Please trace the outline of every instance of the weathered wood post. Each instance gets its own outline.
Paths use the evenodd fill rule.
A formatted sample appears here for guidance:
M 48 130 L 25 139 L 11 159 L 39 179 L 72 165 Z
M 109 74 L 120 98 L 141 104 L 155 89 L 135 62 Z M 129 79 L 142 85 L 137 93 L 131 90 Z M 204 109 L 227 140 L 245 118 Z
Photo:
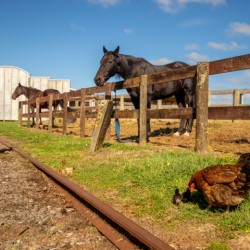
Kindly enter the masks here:
M 39 114 L 40 110 L 40 97 L 39 97 L 37 98 L 36 99 L 36 128 L 39 128 L 39 124 L 40 112 Z
M 65 92 L 63 95 L 64 106 L 63 107 L 63 134 L 65 135 L 67 134 L 67 130 L 68 114 L 67 110 L 68 100 L 68 94 Z
M 140 101 L 139 120 L 139 144 L 142 145 L 146 145 L 147 139 L 147 75 L 141 75 L 140 80 Z
M 22 120 L 23 106 L 23 102 L 19 102 L 18 117 L 18 127 L 21 127 L 22 125 Z
M 125 108 L 124 99 L 124 95 L 121 95 L 120 98 L 120 110 L 124 110 L 125 109 L 124 106 Z
M 233 106 L 239 106 L 240 102 L 240 90 L 239 89 L 235 89 L 233 93 Z
M 197 75 L 196 96 L 196 134 L 195 151 L 200 152 L 206 152 L 207 150 L 208 138 L 208 133 L 207 129 L 208 125 L 208 85 L 209 67 L 209 63 L 207 62 L 201 62 L 197 64 Z
M 81 89 L 81 98 L 80 115 L 80 137 L 85 137 L 85 122 L 86 112 L 85 114 L 86 110 L 86 89 Z
M 157 109 L 161 109 L 162 107 L 162 100 L 157 100 Z
M 112 93 L 111 88 L 112 84 L 111 83 L 107 83 L 105 86 L 105 99 L 107 100 L 111 100 L 111 91 Z M 107 139 L 108 138 L 112 137 L 111 136 L 111 126 L 109 126 L 106 132 Z
M 30 127 L 30 102 L 28 99 L 27 104 L 28 108 L 27 109 L 27 127 Z
M 111 100 L 100 100 L 102 101 L 98 101 L 98 112 L 97 116 L 94 130 L 92 136 L 91 144 L 90 149 L 92 152 L 96 151 L 101 145 L 103 143 L 107 130 L 108 129 L 110 125 L 111 117 L 113 110 L 113 101 Z
M 51 95 L 53 94 L 49 95 L 49 107 L 48 105 L 49 110 L 49 114 L 48 127 L 48 131 L 50 132 L 52 131 L 53 117 L 52 107 L 53 101 L 53 95 Z

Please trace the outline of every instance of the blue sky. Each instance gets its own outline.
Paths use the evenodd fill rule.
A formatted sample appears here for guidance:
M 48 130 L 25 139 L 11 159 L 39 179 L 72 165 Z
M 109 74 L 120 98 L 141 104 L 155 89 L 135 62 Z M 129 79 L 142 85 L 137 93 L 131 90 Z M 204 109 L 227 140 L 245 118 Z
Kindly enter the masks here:
M 1 0 L 0 19 L 1 34 L 0 45 L 0 66 L 9 65 L 23 68 L 34 76 L 49 76 L 54 79 L 70 79 L 72 88 L 76 89 L 94 86 L 93 78 L 99 66 L 100 60 L 103 54 L 102 49 L 103 44 L 109 50 L 114 50 L 119 44 L 121 53 L 142 57 L 156 65 L 178 60 L 193 64 L 199 61 L 211 61 L 249 53 L 250 45 L 250 1 L 216 0 Z M 236 73 L 210 77 L 210 89 L 221 89 L 250 88 L 250 71 L 240 71 Z

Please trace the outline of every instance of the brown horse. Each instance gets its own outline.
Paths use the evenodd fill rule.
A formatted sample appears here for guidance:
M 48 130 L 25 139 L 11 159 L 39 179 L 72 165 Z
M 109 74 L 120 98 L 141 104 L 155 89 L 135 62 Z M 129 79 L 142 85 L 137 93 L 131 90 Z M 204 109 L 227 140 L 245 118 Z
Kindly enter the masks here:
M 54 95 L 60 94 L 60 92 L 58 90 L 54 89 L 47 89 L 43 91 L 40 90 L 35 88 L 29 87 L 24 86 L 19 83 L 12 95 L 12 99 L 15 100 L 21 95 L 23 95 L 29 100 L 27 101 L 35 102 L 30 104 L 30 109 L 32 114 L 36 113 L 35 112 L 36 104 L 36 98 L 41 97 L 43 97 L 51 95 L 51 94 Z M 54 109 L 54 111 L 56 111 L 59 104 L 60 105 L 62 109 L 64 104 L 62 99 L 54 101 L 53 101 L 52 105 Z M 49 105 L 49 102 L 41 102 L 40 105 L 39 111 L 41 114 L 41 109 L 44 108 L 48 109 Z M 32 127 L 35 124 L 34 117 L 32 117 Z M 54 117 L 52 121 L 52 126 L 54 126 Z M 41 119 L 40 117 L 40 124 L 42 124 Z

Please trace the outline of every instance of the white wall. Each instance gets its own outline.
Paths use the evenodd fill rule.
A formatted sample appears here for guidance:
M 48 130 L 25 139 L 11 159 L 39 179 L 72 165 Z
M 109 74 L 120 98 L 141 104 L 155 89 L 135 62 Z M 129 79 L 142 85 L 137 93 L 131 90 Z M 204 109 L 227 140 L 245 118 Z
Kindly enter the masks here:
M 11 66 L 0 66 L 0 120 L 18 120 L 18 102 L 21 101 L 26 100 L 27 97 L 21 96 L 15 100 L 11 100 L 11 96 L 18 84 L 19 83 L 25 86 L 32 87 L 43 90 L 50 88 L 56 89 L 60 91 L 61 93 L 70 91 L 70 80 L 51 79 L 48 77 L 33 77 L 26 71 L 20 68 L 15 67 Z

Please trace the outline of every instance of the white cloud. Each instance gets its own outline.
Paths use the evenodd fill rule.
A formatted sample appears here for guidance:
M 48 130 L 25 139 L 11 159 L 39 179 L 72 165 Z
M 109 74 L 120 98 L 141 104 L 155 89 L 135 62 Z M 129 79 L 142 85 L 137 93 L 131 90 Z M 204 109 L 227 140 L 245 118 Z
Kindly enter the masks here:
M 229 43 L 224 43 L 210 42 L 209 41 L 208 46 L 214 49 L 224 51 L 231 51 L 236 50 L 245 49 L 247 46 L 243 44 L 239 44 L 236 42 L 233 41 Z
M 190 64 L 192 64 L 192 65 L 197 63 L 198 62 L 208 61 L 209 60 L 208 56 L 200 54 L 195 52 L 191 52 L 191 53 L 187 55 L 187 57 L 189 60 Z
M 124 28 L 124 33 L 127 35 L 129 35 L 133 33 L 135 31 L 133 30 L 128 28 Z
M 225 74 L 223 81 L 227 83 L 232 84 L 233 87 L 231 88 L 249 88 L 250 86 L 250 70 L 243 70 L 245 71 L 234 72 Z
M 229 34 L 239 34 L 247 36 L 250 36 L 250 24 L 237 22 L 232 22 L 234 23 L 230 23 L 230 24 L 229 27 L 230 25 L 229 31 L 228 29 Z
M 88 2 L 101 5 L 105 7 L 112 6 L 113 6 L 119 3 L 121 1 L 119 0 L 87 0 Z
M 151 63 L 155 65 L 162 65 L 167 64 L 172 62 L 172 60 L 165 58 L 157 58 L 159 59 L 154 59 L 150 60 L 150 64 Z
M 82 26 L 80 26 L 74 23 L 72 23 L 71 22 L 70 27 L 75 30 L 85 31 L 85 28 Z
M 188 28 L 186 27 L 191 27 L 200 26 L 205 24 L 208 23 L 208 20 L 204 19 L 192 19 L 190 20 L 185 20 L 185 21 L 181 23 L 181 27 Z
M 199 49 L 199 45 L 194 43 L 193 44 L 189 44 L 184 47 L 185 50 L 198 50 Z
M 221 5 L 222 4 L 226 4 L 226 0 L 154 0 L 159 6 L 162 10 L 168 13 L 175 13 L 179 11 L 181 9 L 185 8 L 186 5 L 190 3 L 205 4 L 209 4 L 213 6 Z
M 250 78 L 250 70 L 245 70 L 244 72 L 244 76 L 248 78 Z M 248 79 L 248 81 L 249 81 L 249 80 Z

